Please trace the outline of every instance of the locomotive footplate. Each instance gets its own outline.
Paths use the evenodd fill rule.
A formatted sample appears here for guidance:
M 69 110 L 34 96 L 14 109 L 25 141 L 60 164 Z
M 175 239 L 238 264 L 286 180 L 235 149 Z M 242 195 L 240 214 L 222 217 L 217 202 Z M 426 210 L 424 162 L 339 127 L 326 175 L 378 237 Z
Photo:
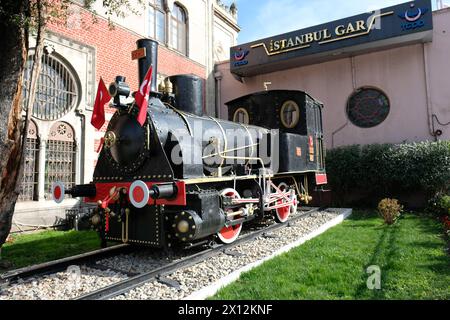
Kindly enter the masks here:
M 161 206 L 147 206 L 141 209 L 133 208 L 128 215 L 128 222 L 126 215 L 120 218 L 111 219 L 109 222 L 109 230 L 106 234 L 106 240 L 111 241 L 142 245 L 160 248 L 164 246 L 164 232 Z M 145 229 L 141 227 L 145 225 Z

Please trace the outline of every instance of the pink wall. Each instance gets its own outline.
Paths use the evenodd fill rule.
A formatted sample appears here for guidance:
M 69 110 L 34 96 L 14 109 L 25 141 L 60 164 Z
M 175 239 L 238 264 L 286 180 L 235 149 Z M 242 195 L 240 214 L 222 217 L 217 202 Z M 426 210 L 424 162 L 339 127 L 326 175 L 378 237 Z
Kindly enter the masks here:
M 435 113 L 443 124 L 450 121 L 450 8 L 433 13 L 435 29 L 432 43 L 414 45 L 361 55 L 353 58 L 354 71 L 352 73 L 352 58 L 348 58 L 247 78 L 243 84 L 234 79 L 229 71 L 229 63 L 224 63 L 217 66 L 217 70 L 222 74 L 220 99 L 222 107 L 221 111 L 222 117 L 227 117 L 226 102 L 246 94 L 264 90 L 263 83 L 267 81 L 273 82 L 269 89 L 286 89 L 303 90 L 324 103 L 324 126 L 326 143 L 329 148 L 348 144 L 394 143 L 430 140 L 434 139 L 430 132 L 427 108 L 427 85 L 425 80 L 424 45 L 426 51 L 430 94 L 430 114 Z M 347 100 L 354 90 L 363 86 L 371 86 L 379 88 L 387 94 L 391 103 L 391 110 L 387 119 L 377 127 L 366 129 L 358 128 L 348 120 L 346 113 Z M 436 129 L 441 129 L 444 133 L 441 139 L 450 140 L 450 126 L 443 127 L 436 124 Z

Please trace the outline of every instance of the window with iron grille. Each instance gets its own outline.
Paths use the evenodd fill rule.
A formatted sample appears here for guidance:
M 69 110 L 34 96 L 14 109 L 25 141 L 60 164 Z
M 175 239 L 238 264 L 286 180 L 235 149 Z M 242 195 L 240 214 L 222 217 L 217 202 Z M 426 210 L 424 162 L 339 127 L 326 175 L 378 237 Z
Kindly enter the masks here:
M 166 39 L 166 15 L 163 4 L 163 0 L 150 0 L 149 3 L 149 28 L 148 26 L 149 37 L 159 41 L 165 43 Z
M 51 189 L 54 182 L 59 181 L 63 183 L 68 190 L 75 185 L 75 168 L 76 146 L 74 130 L 70 125 L 64 122 L 57 122 L 52 126 L 47 144 L 46 153 L 45 176 L 45 195 L 46 199 L 51 199 Z
M 182 7 L 175 3 L 172 11 L 171 26 L 171 44 L 173 48 L 179 51 L 185 55 L 187 55 L 187 16 L 185 11 Z
M 23 174 L 20 188 L 19 201 L 30 201 L 37 200 L 38 176 L 37 167 L 38 169 L 39 149 L 39 144 L 36 124 L 32 121 L 30 121 L 26 141 L 24 157 L 24 163 Z
M 70 67 L 54 53 L 52 54 L 44 54 L 42 58 L 42 66 L 37 85 L 35 101 L 33 108 L 33 117 L 44 120 L 55 120 L 60 118 L 72 110 L 77 105 L 79 98 L 79 86 L 75 76 Z M 27 62 L 24 77 L 24 102 L 28 98 L 29 94 L 27 90 L 33 63 L 33 56 L 30 56 Z

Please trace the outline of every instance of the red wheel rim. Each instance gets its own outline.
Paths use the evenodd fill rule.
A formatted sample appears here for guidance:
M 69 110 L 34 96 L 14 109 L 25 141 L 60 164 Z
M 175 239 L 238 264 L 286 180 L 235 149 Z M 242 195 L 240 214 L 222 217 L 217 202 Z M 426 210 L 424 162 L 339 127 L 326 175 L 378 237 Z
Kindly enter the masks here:
M 276 209 L 276 220 L 281 223 L 283 223 L 287 221 L 290 215 L 296 211 L 297 207 L 297 198 L 294 193 L 294 195 L 293 204 L 280 208 Z M 290 189 L 289 188 L 285 183 L 281 183 L 278 188 L 283 192 L 285 192 Z M 286 203 L 288 201 L 284 198 L 279 200 L 278 199 L 277 205 L 282 205 Z M 293 194 L 291 194 L 290 199 L 292 195 Z
M 239 235 L 241 231 L 242 227 L 242 224 L 239 224 L 239 225 L 221 228 L 223 229 L 219 232 L 222 238 L 230 242 L 234 242 Z
M 276 209 L 277 213 L 277 216 L 281 223 L 287 221 L 290 215 L 291 211 L 291 206 L 288 206 L 284 207 Z M 280 205 L 286 202 L 282 200 L 279 200 L 278 203 Z
M 242 229 L 242 224 L 237 225 L 228 227 L 225 227 L 220 230 L 218 234 L 217 234 L 221 242 L 228 244 L 232 243 L 237 240 L 239 236 Z M 222 192 L 222 196 L 228 196 L 226 197 L 236 198 L 240 199 L 240 197 L 236 190 L 231 189 L 227 189 Z

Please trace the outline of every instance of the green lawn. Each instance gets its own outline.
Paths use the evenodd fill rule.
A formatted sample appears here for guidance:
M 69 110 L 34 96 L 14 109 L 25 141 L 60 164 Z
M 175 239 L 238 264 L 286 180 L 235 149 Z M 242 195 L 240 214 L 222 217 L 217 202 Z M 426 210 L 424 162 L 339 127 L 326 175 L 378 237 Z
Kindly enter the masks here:
M 92 231 L 70 231 L 66 232 L 56 231 L 44 231 L 38 233 L 13 236 L 13 242 L 5 244 L 2 249 L 2 259 L 12 263 L 14 269 L 70 256 L 98 249 L 100 248 L 100 241 L 96 232 Z M 0 269 L 0 272 L 6 271 Z
M 395 226 L 384 226 L 382 220 L 372 213 L 355 212 L 349 220 L 301 246 L 242 275 L 238 281 L 221 290 L 213 299 L 247 299 L 251 300 L 282 299 L 306 299 L 310 300 L 333 299 L 450 299 L 450 257 L 446 251 L 447 246 L 441 225 L 434 220 L 423 216 L 406 214 Z M 381 290 L 369 290 L 366 283 L 369 276 L 366 272 L 367 266 L 377 265 L 382 269 Z

